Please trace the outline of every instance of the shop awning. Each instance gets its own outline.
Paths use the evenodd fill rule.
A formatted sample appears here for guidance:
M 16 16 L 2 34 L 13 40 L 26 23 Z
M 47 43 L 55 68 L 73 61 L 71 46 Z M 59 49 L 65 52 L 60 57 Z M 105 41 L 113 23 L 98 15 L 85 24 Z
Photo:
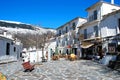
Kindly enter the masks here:
M 81 47 L 82 48 L 88 48 L 94 45 L 95 44 L 93 44 L 89 42 L 82 42 Z

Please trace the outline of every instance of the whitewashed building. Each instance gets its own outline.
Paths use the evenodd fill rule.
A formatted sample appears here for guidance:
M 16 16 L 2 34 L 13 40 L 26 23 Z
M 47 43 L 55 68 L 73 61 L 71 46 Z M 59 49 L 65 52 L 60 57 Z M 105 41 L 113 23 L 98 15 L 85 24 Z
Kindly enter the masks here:
M 31 47 L 27 50 L 28 49 L 23 49 L 22 53 L 23 61 L 25 62 L 29 61 L 34 63 L 35 62 L 42 62 L 42 58 L 43 56 L 46 61 L 50 61 L 52 56 L 53 52 L 55 52 L 56 44 L 56 38 L 52 38 L 50 39 L 45 43 L 44 48 L 45 49 L 41 48 L 43 49 L 36 49 L 35 47 L 31 48 Z
M 101 21 L 103 18 L 103 16 L 116 10 L 120 9 L 120 7 L 117 5 L 113 4 L 113 0 L 112 3 L 109 3 L 101 0 L 101 1 L 98 2 L 87 8 L 86 10 L 88 13 L 88 15 L 87 22 L 78 28 L 80 28 L 80 32 L 79 30 L 80 34 L 81 46 L 83 49 L 82 48 L 83 56 L 85 55 L 83 54 L 91 55 L 96 54 L 102 57 L 102 43 L 101 41 L 102 35 L 101 35 L 103 31 L 102 32 L 101 27 L 100 25 Z
M 45 51 L 47 52 L 48 60 L 49 61 L 50 61 L 53 54 L 53 52 L 54 54 L 57 48 L 56 47 L 56 38 L 50 38 L 45 44 Z
M 86 22 L 86 20 L 87 19 L 78 17 L 76 18 L 75 18 L 61 26 L 57 28 L 57 35 L 56 42 L 56 46 L 58 50 L 58 53 L 61 54 L 70 54 L 71 53 L 69 49 L 71 48 L 72 52 L 76 55 L 80 54 L 79 55 L 81 54 L 79 53 L 76 52 L 79 50 L 78 47 L 79 49 L 78 44 L 79 42 L 78 37 L 78 33 L 79 35 L 78 30 L 78 26 L 79 26 Z
M 103 16 L 103 19 L 100 24 L 101 28 L 101 36 L 104 40 L 105 43 L 107 43 L 103 45 L 106 45 L 107 44 L 108 47 L 108 43 L 115 43 L 115 45 L 119 45 L 119 40 L 114 39 L 118 37 L 116 36 L 120 34 L 120 10 L 116 10 L 113 12 Z M 108 53 L 108 48 L 106 49 L 107 51 Z
M 0 37 L 0 63 L 8 62 L 13 61 L 15 61 L 22 58 L 21 57 L 20 55 L 22 50 L 22 43 L 20 41 L 16 40 L 15 41 L 9 33 L 9 36 L 6 32 L 5 30 L 5 32 L 1 32 Z
M 29 49 L 24 51 L 24 49 L 22 53 L 22 58 L 23 62 L 28 62 L 29 61 L 33 63 L 38 62 L 42 62 L 42 58 L 44 55 L 45 59 L 46 59 L 45 55 L 46 57 L 46 51 L 44 50 L 43 52 L 41 49 L 29 48 Z M 43 54 L 42 55 L 42 53 L 43 53 Z
M 102 47 L 104 51 L 106 56 L 103 58 L 101 62 L 106 65 L 108 64 L 110 60 L 115 60 L 117 53 L 118 52 L 120 52 L 120 48 L 119 50 L 120 46 L 120 9 L 118 10 L 116 10 L 113 12 L 103 16 L 103 18 L 100 24 L 101 30 L 101 36 L 103 40 Z

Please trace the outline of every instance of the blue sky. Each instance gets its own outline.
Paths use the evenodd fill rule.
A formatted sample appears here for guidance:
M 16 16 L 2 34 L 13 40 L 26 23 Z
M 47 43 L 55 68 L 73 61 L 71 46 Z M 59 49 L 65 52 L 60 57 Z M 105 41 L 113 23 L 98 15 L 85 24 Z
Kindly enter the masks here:
M 87 11 L 86 13 L 85 9 L 98 1 L 100 0 L 0 0 L 0 20 L 19 21 L 17 22 L 30 23 L 28 24 L 38 25 L 49 28 L 56 28 L 62 25 L 72 19 L 79 16 L 80 17 L 84 17 L 85 19 L 87 15 Z M 119 5 L 120 5 L 120 0 L 115 0 L 115 3 Z M 103 0 L 109 2 L 112 0 Z

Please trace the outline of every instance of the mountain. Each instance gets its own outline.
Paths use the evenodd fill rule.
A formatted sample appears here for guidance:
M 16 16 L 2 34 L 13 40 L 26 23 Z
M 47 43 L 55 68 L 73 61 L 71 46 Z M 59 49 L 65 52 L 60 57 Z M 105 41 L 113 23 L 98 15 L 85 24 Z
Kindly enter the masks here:
M 49 40 L 50 38 L 55 37 L 56 30 L 52 29 L 48 29 L 36 26 L 29 24 L 22 23 L 20 22 L 10 21 L 0 20 L 0 30 L 3 31 L 7 31 L 8 35 L 9 33 L 11 34 L 15 37 L 13 38 L 18 38 L 23 43 L 23 47 L 26 48 L 32 47 L 36 46 L 38 48 L 42 48 L 42 47 L 45 43 L 45 42 Z
M 24 34 L 28 33 L 33 34 L 41 34 L 45 33 L 50 32 L 56 33 L 56 30 L 52 29 L 41 28 L 41 27 L 30 25 L 32 24 L 27 24 L 19 22 L 11 21 L 0 20 L 0 29 L 6 30 L 6 31 L 10 33 L 15 34 L 19 33 Z

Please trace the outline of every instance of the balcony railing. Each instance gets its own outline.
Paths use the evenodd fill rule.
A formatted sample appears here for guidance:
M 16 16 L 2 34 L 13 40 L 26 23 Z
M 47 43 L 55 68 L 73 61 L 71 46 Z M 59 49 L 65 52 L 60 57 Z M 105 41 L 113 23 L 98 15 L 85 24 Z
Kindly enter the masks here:
M 91 38 L 95 37 L 95 33 L 91 32 L 92 33 L 87 34 L 87 38 Z
M 97 16 L 91 15 L 90 17 L 89 15 L 88 21 L 90 22 L 96 20 L 97 20 Z
M 84 34 L 80 34 L 79 39 L 79 40 L 83 40 L 84 38 Z
M 92 38 L 99 37 L 95 35 L 95 32 L 92 32 L 87 34 L 87 39 Z M 83 39 L 85 35 L 83 34 L 80 35 L 80 40 L 84 40 Z

